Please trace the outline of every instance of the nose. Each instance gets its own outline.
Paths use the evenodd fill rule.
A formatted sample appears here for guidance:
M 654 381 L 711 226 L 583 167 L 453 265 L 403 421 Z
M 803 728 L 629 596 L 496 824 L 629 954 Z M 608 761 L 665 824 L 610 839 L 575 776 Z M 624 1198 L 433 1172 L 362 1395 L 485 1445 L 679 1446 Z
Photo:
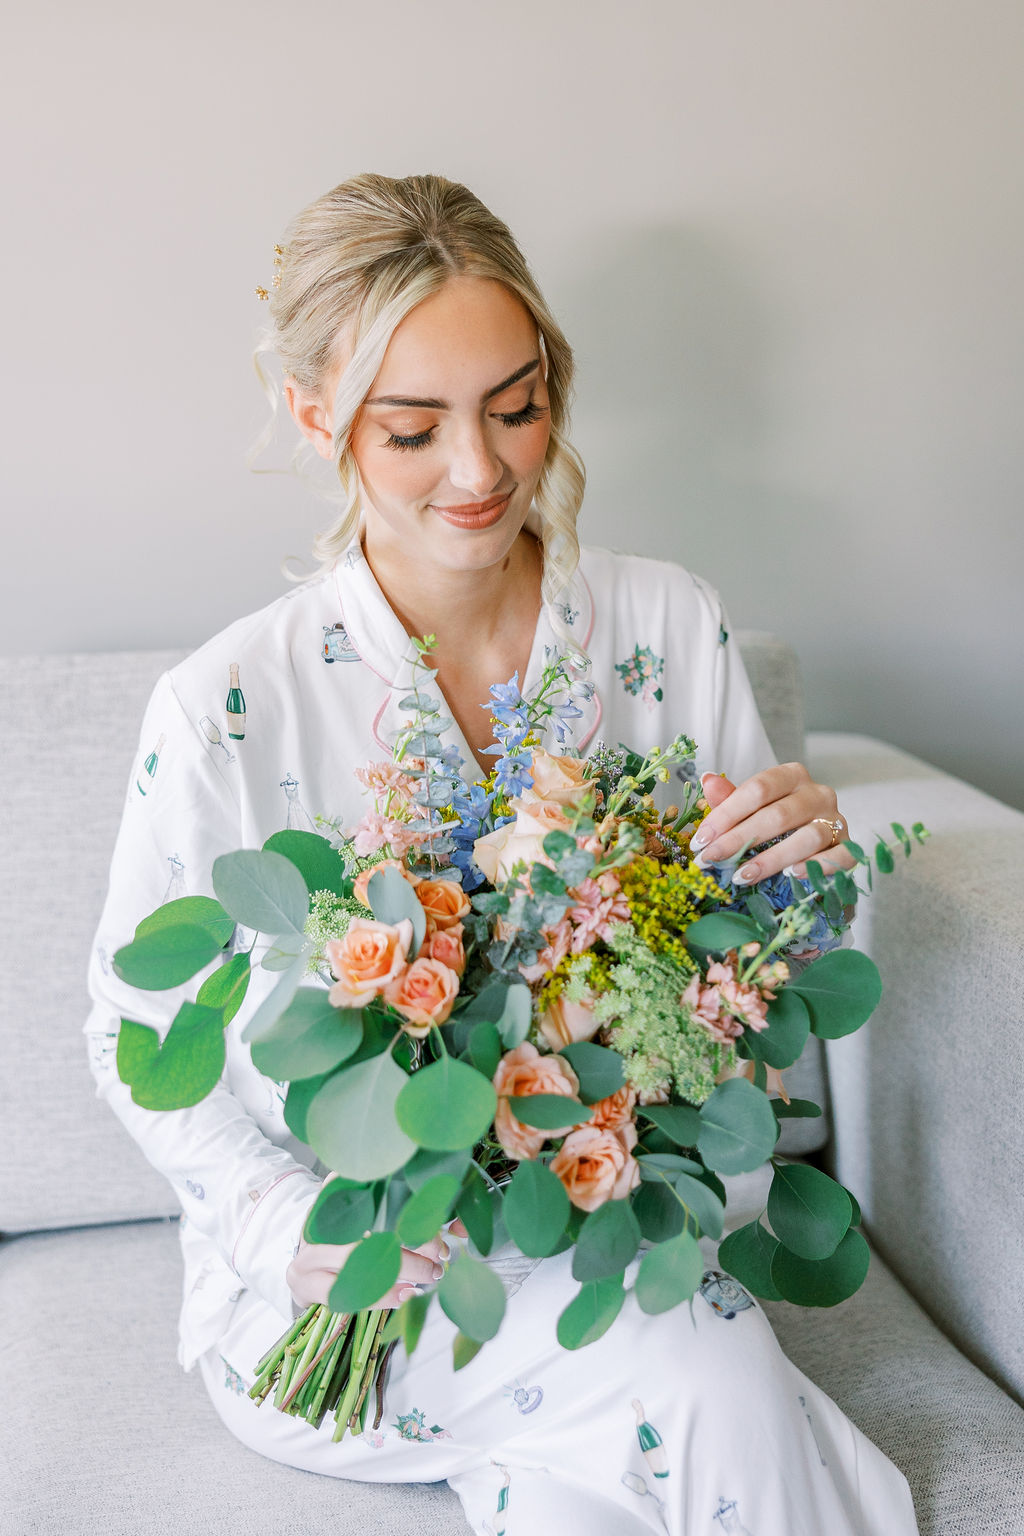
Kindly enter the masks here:
M 475 497 L 483 497 L 494 491 L 504 475 L 504 466 L 484 424 L 476 422 L 464 425 L 454 434 L 448 472 L 452 487 L 468 492 Z

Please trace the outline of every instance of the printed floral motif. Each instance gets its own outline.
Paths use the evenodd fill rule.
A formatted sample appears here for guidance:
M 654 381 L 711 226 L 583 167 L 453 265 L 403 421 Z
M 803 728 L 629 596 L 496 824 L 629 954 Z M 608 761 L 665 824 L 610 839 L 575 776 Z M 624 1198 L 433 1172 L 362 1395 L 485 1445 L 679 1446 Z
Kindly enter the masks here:
M 637 645 L 631 655 L 624 661 L 615 665 L 626 691 L 636 697 L 640 697 L 652 709 L 663 700 L 663 692 L 659 684 L 664 668 L 664 658 L 657 656 L 650 648 Z
M 244 1395 L 248 1389 L 243 1379 L 224 1357 L 220 1356 L 221 1360 L 225 1367 L 225 1373 L 224 1388 L 238 1395 Z
M 363 1442 L 371 1448 L 376 1450 L 381 1448 L 384 1444 L 387 1438 L 386 1431 L 375 1429 L 364 1432 Z
M 727 1320 L 731 1320 L 740 1312 L 751 1308 L 755 1305 L 752 1299 L 733 1277 L 718 1271 L 711 1270 L 704 1273 L 699 1293 L 713 1310 Z
M 517 1379 L 512 1385 L 506 1385 L 504 1391 L 506 1398 L 510 1400 L 512 1405 L 522 1416 L 533 1412 L 538 1408 L 543 1400 L 544 1392 L 540 1386 L 528 1387 Z
M 561 620 L 568 626 L 574 626 L 580 615 L 580 611 L 571 608 L 568 603 L 555 603 L 555 611 Z
M 424 1413 L 414 1407 L 408 1414 L 399 1414 L 393 1427 L 397 1429 L 401 1438 L 405 1440 L 425 1442 L 452 1438 L 450 1432 L 438 1425 L 427 1426 Z

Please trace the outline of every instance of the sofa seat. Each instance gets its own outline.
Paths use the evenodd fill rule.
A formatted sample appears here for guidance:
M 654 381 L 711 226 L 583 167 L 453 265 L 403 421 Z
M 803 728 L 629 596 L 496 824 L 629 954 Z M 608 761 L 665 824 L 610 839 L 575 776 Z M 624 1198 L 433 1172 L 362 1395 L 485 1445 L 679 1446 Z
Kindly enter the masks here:
M 236 1536 L 283 1536 L 292 1531 L 348 1536 L 429 1531 L 432 1536 L 464 1536 L 469 1529 L 447 1484 L 377 1485 L 330 1479 L 271 1462 L 236 1442 L 217 1417 L 197 1371 L 187 1375 L 174 1363 L 181 1266 L 175 1221 L 163 1220 L 21 1236 L 0 1245 L 0 1313 L 7 1322 L 3 1361 L 9 1414 L 3 1453 L 10 1461 L 9 1496 L 0 1527 L 18 1536 L 136 1536 L 172 1529 L 176 1536 L 204 1536 L 223 1528 Z M 911 1484 L 923 1536 L 1019 1536 L 1024 1502 L 1024 1411 L 947 1341 L 875 1254 L 863 1290 L 837 1309 L 811 1312 L 779 1303 L 765 1307 L 784 1350 L 904 1472 Z M 1007 1467 L 1019 1467 L 1017 1485 L 1007 1481 Z

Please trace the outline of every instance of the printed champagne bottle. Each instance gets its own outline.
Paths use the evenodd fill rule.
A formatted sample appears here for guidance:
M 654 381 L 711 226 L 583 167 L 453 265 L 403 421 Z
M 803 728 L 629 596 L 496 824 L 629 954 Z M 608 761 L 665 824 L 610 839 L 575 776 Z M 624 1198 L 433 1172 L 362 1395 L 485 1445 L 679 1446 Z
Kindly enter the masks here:
M 507 1468 L 503 1468 L 503 1485 L 499 1492 L 499 1496 L 494 1523 L 494 1536 L 505 1536 L 507 1525 L 507 1516 L 510 1475 Z
M 246 706 L 244 697 L 239 684 L 239 664 L 233 663 L 229 666 L 230 676 L 230 684 L 226 702 L 226 708 L 229 739 L 243 740 L 245 735 Z
M 669 1469 L 667 1455 L 664 1448 L 661 1436 L 651 1423 L 645 1419 L 643 1404 L 638 1399 L 634 1399 L 632 1405 L 636 1414 L 637 1432 L 640 1447 L 649 1468 L 656 1478 L 668 1477 Z
M 158 739 L 153 749 L 146 758 L 143 765 L 143 771 L 150 782 L 154 777 L 158 768 L 159 755 L 163 748 L 166 738 L 162 733 Z M 137 788 L 144 797 L 147 792 L 147 786 L 143 783 L 141 774 L 137 782 Z

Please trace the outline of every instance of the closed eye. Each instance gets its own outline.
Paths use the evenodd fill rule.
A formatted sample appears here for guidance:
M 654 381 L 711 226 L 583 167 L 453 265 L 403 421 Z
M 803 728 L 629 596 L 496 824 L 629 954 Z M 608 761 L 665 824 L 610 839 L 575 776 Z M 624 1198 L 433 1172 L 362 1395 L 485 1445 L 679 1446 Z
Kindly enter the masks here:
M 547 407 L 541 407 L 531 400 L 519 411 L 512 413 L 495 413 L 498 420 L 506 427 L 516 428 L 531 424 L 541 418 L 547 412 Z M 432 428 L 412 436 L 402 436 L 390 433 L 384 445 L 402 452 L 427 447 L 433 440 L 435 429 Z

